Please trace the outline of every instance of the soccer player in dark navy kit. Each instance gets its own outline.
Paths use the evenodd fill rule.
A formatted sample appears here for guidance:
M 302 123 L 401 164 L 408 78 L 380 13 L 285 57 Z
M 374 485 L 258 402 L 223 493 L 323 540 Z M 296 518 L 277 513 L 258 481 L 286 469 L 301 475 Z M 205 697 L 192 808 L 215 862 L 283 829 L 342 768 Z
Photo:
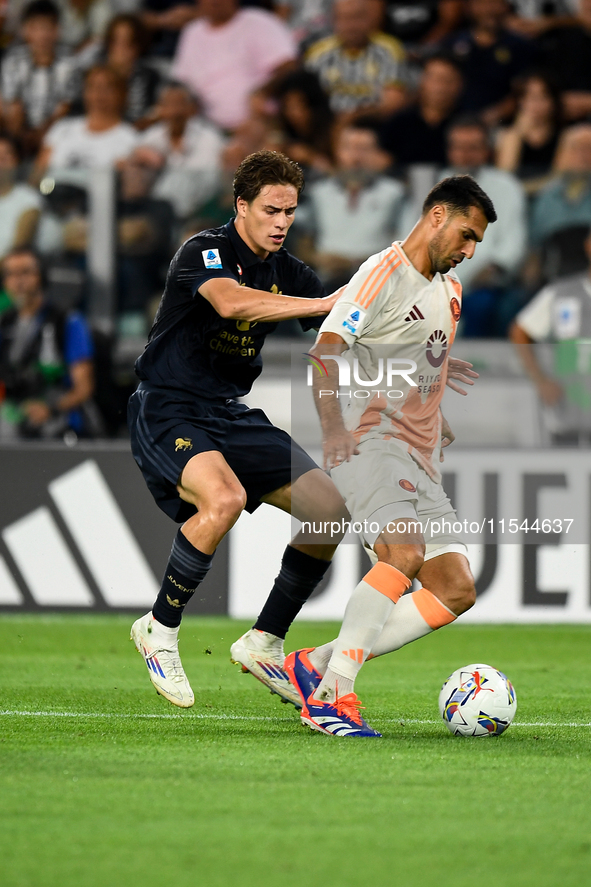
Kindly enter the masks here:
M 164 292 L 147 345 L 135 366 L 141 383 L 129 402 L 129 419 L 133 455 L 160 509 L 182 525 L 175 538 L 162 586 L 151 612 L 135 622 L 130 633 L 158 692 L 180 708 L 194 705 L 194 697 L 178 654 L 178 632 L 183 609 L 209 569 L 215 549 L 245 508 L 251 513 L 264 501 L 304 520 L 331 521 L 349 517 L 343 501 L 330 479 L 285 432 L 273 426 L 261 410 L 250 409 L 236 399 L 248 393 L 263 367 L 260 352 L 266 337 L 282 319 L 299 318 L 304 330 L 319 326 L 339 295 L 328 296 L 314 272 L 282 248 L 304 183 L 300 167 L 279 153 L 264 151 L 248 156 L 236 171 L 234 186 L 236 217 L 225 226 L 196 234 L 180 248 L 171 263 Z M 254 627 L 232 646 L 232 657 L 283 698 L 301 704 L 283 669 L 283 641 L 288 627 L 327 571 L 337 544 L 304 544 L 297 535 L 286 548 L 278 578 Z

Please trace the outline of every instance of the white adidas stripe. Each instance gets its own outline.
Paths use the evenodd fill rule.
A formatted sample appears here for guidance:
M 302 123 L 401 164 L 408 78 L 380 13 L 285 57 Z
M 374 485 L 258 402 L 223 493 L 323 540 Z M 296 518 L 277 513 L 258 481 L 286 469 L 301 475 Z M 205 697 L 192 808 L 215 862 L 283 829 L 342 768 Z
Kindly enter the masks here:
M 295 717 L 260 716 L 242 715 L 187 713 L 182 714 L 136 713 L 88 712 L 52 711 L 6 710 L 0 710 L 0 717 L 19 717 L 103 719 L 158 720 L 184 720 L 188 719 L 203 720 L 265 722 L 296 722 Z M 591 728 L 591 722 L 547 722 L 513 722 L 512 727 L 525 728 Z M 433 719 L 378 718 L 381 723 L 397 724 L 401 726 L 437 725 L 444 722 Z

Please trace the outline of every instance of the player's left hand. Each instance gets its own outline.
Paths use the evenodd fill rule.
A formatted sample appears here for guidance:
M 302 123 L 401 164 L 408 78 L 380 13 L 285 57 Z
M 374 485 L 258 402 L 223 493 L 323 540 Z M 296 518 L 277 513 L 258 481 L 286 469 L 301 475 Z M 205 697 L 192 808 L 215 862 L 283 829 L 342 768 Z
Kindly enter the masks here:
M 471 386 L 475 385 L 473 379 L 479 378 L 479 374 L 472 370 L 473 364 L 462 359 L 450 357 L 448 360 L 448 367 L 446 385 L 456 392 L 465 396 L 468 392 L 457 383 L 458 382 Z
M 37 427 L 41 426 L 47 422 L 51 416 L 51 411 L 45 402 L 32 400 L 22 404 L 22 409 L 31 425 Z
M 442 413 L 441 441 L 440 463 L 444 461 L 444 456 L 443 449 L 451 444 L 455 440 L 455 436 Z

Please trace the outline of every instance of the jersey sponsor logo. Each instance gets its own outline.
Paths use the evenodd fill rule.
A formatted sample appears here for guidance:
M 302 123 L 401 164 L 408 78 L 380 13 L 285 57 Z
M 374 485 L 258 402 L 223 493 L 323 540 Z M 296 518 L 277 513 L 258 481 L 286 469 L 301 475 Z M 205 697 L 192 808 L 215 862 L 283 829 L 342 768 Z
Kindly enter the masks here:
M 420 320 L 425 320 L 424 316 L 418 306 L 415 304 L 409 313 L 405 318 L 405 322 L 415 321 Z
M 440 367 L 446 358 L 448 347 L 448 342 L 447 337 L 442 330 L 435 330 L 428 339 L 426 349 L 426 356 L 429 363 L 434 367 Z
M 357 332 L 365 317 L 365 312 L 359 309 L 353 309 L 345 319 L 342 324 L 343 327 L 353 334 Z
M 193 446 L 192 443 L 192 439 L 184 438 L 177 438 L 175 441 L 175 452 L 182 451 L 192 450 Z
M 218 249 L 211 249 L 202 251 L 204 263 L 206 269 L 222 269 L 223 266 Z
M 416 492 L 416 487 L 409 480 L 405 479 L 400 479 L 399 484 L 402 489 L 408 492 Z
M 461 314 L 461 307 L 459 302 L 457 298 L 453 297 L 450 303 L 450 308 L 453 320 L 456 322 L 459 321 Z

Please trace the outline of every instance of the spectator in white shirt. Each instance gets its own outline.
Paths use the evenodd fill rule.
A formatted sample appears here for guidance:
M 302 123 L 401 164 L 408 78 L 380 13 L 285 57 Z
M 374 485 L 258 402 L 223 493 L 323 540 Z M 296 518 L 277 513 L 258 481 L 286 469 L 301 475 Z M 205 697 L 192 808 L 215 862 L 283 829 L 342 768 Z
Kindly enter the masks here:
M 125 85 L 117 74 L 106 66 L 95 66 L 86 73 L 84 89 L 84 102 L 86 113 L 84 117 L 67 118 L 54 124 L 46 135 L 36 163 L 35 175 L 39 178 L 50 168 L 54 176 L 61 170 L 73 169 L 85 171 L 90 168 L 112 166 L 129 155 L 137 143 L 138 135 L 130 124 L 123 122 L 122 116 L 125 103 Z M 76 176 L 77 181 L 84 181 L 84 176 Z
M 311 252 L 301 258 L 314 266 L 330 291 L 345 283 L 365 259 L 391 244 L 397 229 L 404 191 L 401 183 L 381 174 L 385 161 L 384 152 L 380 149 L 376 130 L 367 122 L 361 119 L 339 130 L 335 143 L 336 170 L 334 175 L 314 183 L 309 190 L 307 203 L 299 211 L 298 221 L 311 239 Z
M 172 76 L 188 85 L 201 101 L 207 117 L 224 130 L 234 131 L 249 118 L 249 100 L 252 93 L 279 77 L 292 67 L 297 55 L 296 44 L 290 31 L 276 16 L 261 9 L 239 9 L 238 0 L 200 0 L 199 9 L 201 17 L 185 26 L 181 34 L 172 69 Z
M 19 163 L 19 157 L 16 144 L 10 136 L 0 135 L 0 260 L 14 248 L 32 245 L 42 207 L 42 200 L 38 192 L 28 185 L 16 183 L 16 176 Z
M 221 164 L 220 160 L 224 139 L 218 129 L 197 114 L 197 105 L 188 87 L 181 83 L 171 82 L 162 88 L 155 111 L 159 122 L 143 133 L 130 160 L 160 171 L 160 175 L 152 192 L 152 196 L 169 201 L 180 218 L 187 217 L 212 197 L 218 184 Z

